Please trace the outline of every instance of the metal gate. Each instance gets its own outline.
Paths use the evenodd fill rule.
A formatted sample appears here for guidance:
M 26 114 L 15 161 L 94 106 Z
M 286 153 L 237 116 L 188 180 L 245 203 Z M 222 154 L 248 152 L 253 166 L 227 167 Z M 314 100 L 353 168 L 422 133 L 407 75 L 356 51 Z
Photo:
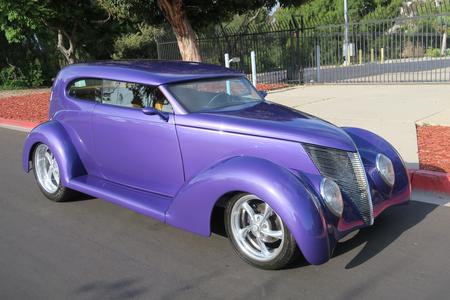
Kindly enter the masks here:
M 235 56 L 240 58 L 240 62 L 230 65 L 250 76 L 250 51 L 256 51 L 257 63 L 257 79 L 258 83 L 277 84 L 326 83 L 429 83 L 450 82 L 450 53 L 448 35 L 449 14 L 441 14 L 353 23 L 349 24 L 349 44 L 344 47 L 344 24 L 317 26 L 306 26 L 296 22 L 269 24 L 262 27 L 252 27 L 244 33 L 226 29 L 213 35 L 199 35 L 198 42 L 202 57 L 205 62 L 224 65 L 223 53 L 229 53 L 231 57 Z M 158 58 L 163 59 L 181 59 L 174 36 L 158 41 Z
M 307 32 L 309 44 L 314 45 L 314 50 L 310 52 L 310 56 L 304 69 L 304 77 L 306 82 L 332 83 L 381 83 L 436 82 L 450 82 L 450 50 L 446 48 L 448 40 L 446 20 L 450 21 L 450 17 L 445 15 L 436 15 L 408 18 L 401 18 L 350 24 L 349 29 L 349 45 L 344 48 L 344 25 L 321 26 Z

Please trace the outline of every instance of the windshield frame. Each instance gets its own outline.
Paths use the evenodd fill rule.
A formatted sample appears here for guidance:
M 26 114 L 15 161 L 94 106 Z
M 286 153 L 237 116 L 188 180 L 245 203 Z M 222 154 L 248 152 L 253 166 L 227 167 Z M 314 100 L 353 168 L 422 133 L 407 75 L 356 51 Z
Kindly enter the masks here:
M 244 74 L 238 76 L 220 76 L 207 78 L 203 78 L 183 81 L 179 81 L 168 83 L 164 85 L 164 90 L 169 94 L 172 99 L 176 101 L 179 106 L 183 109 L 186 114 L 197 113 L 219 112 L 220 111 L 229 110 L 233 107 L 248 106 L 254 104 L 258 104 L 265 101 L 265 99 L 260 93 L 253 85 Z M 238 79 L 246 81 L 247 87 L 257 95 L 260 98 L 258 99 L 251 98 L 255 101 L 244 103 L 244 102 L 218 108 L 207 109 L 194 111 L 189 110 L 186 106 L 172 90 L 173 86 L 191 83 L 212 82 L 216 81 L 227 80 L 227 79 L 234 80 Z

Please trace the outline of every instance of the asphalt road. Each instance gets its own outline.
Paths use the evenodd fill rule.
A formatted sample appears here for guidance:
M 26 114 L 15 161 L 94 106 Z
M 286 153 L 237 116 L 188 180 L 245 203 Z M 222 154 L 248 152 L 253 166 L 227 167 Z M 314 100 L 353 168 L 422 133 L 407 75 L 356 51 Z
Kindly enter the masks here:
M 152 299 L 264 299 L 448 299 L 450 291 L 450 208 L 414 201 L 410 205 L 393 208 L 383 214 L 372 227 L 361 231 L 353 238 L 339 244 L 332 259 L 324 265 L 314 266 L 302 262 L 290 269 L 281 271 L 263 271 L 246 265 L 234 253 L 226 238 L 217 234 L 208 239 L 178 230 L 98 199 L 92 199 L 66 203 L 52 203 L 43 197 L 34 182 L 33 175 L 22 173 L 20 159 L 25 133 L 0 128 L 0 250 L 0 299 L 123 299 L 127 298 Z

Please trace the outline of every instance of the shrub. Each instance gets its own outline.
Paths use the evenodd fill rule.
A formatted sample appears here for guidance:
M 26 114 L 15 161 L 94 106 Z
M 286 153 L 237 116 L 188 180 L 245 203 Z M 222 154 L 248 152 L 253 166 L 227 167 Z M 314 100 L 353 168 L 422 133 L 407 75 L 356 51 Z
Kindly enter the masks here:
M 437 48 L 427 48 L 425 55 L 427 57 L 441 57 L 441 49 Z M 444 57 L 445 56 L 449 56 L 450 54 L 450 49 L 446 49 Z
M 405 46 L 402 52 L 402 57 L 404 58 L 408 58 L 423 57 L 425 52 L 422 46 L 415 46 L 412 42 L 408 41 Z
M 0 69 L 0 89 L 13 89 L 29 87 L 37 87 L 43 85 L 43 77 L 42 70 L 40 62 L 37 59 L 33 62 L 29 63 L 26 67 L 22 69 L 13 65 L 10 65 Z
M 32 87 L 37 87 L 42 86 L 43 82 L 44 82 L 42 68 L 40 62 L 36 59 L 33 63 L 29 64 L 27 75 L 27 86 Z
M 3 89 L 8 89 L 21 88 L 26 86 L 26 82 L 25 77 L 19 68 L 16 67 L 11 65 L 0 70 L 0 88 Z

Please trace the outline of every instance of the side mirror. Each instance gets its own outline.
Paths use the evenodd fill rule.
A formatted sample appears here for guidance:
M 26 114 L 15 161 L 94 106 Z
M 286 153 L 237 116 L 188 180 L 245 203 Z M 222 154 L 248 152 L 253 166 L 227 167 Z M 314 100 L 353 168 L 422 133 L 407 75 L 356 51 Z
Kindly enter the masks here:
M 142 112 L 147 115 L 159 115 L 161 118 L 162 119 L 167 122 L 169 120 L 169 116 L 168 114 L 158 110 L 152 107 L 146 107 L 142 109 Z
M 267 95 L 268 94 L 267 91 L 261 90 L 257 92 L 259 93 L 259 95 L 263 98 L 265 98 Z

